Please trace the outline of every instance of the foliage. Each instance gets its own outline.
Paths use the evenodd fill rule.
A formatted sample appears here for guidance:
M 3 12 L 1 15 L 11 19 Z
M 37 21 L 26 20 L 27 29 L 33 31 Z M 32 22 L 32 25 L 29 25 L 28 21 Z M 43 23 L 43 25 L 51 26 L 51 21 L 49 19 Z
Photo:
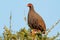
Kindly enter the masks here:
M 59 37 L 60 34 L 58 32 L 57 35 L 50 37 L 46 36 L 48 35 L 41 36 L 41 33 L 37 33 L 33 36 L 32 36 L 30 31 L 31 29 L 26 30 L 25 28 L 24 28 L 20 30 L 18 30 L 20 31 L 15 33 L 17 34 L 13 34 L 6 26 L 4 28 L 5 30 L 3 34 L 4 38 L 4 40 L 54 40 L 58 37 Z M 1 38 L 0 36 L 0 40 L 3 40 Z
M 34 35 L 31 34 L 31 29 L 26 30 L 25 28 L 21 29 L 17 32 L 14 34 L 12 33 L 11 26 L 11 19 L 12 17 L 10 15 L 10 29 L 8 29 L 5 25 L 4 28 L 5 31 L 3 33 L 3 37 L 4 38 L 0 37 L 0 40 L 4 39 L 2 40 L 56 40 L 57 37 L 59 37 L 60 33 L 57 33 L 57 35 L 50 37 L 48 37 L 48 33 L 52 31 L 51 30 L 60 22 L 60 20 L 59 20 L 54 24 L 52 26 L 48 31 L 47 30 L 45 35 L 40 34 L 42 33 L 37 33 Z M 26 17 L 25 20 L 26 22 Z

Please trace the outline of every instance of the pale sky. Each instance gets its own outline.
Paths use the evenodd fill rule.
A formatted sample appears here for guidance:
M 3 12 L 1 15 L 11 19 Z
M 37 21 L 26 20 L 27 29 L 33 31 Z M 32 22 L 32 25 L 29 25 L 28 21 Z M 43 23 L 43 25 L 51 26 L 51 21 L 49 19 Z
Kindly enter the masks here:
M 10 10 L 12 13 L 12 30 L 15 31 L 19 31 L 20 29 L 25 27 L 27 30 L 28 28 L 27 22 L 24 21 L 24 18 L 26 15 L 26 19 L 28 14 L 29 8 L 27 6 L 28 3 L 32 3 L 36 12 L 40 15 L 41 15 L 44 20 L 46 24 L 46 27 L 47 29 L 51 27 L 52 25 L 53 24 L 60 19 L 60 0 L 0 0 L 0 35 L 3 33 L 4 29 L 3 30 L 5 24 L 9 29 L 10 24 L 9 23 Z M 59 33 L 60 31 L 60 22 L 49 34 L 48 36 L 56 35 L 58 31 Z

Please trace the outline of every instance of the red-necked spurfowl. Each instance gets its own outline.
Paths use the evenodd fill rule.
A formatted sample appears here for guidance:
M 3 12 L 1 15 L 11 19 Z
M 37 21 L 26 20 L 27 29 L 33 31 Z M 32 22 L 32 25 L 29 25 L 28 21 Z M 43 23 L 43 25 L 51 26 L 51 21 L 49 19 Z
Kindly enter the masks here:
M 35 11 L 33 6 L 30 2 L 27 6 L 29 7 L 28 18 L 28 26 L 34 31 L 35 30 L 36 32 L 36 29 L 38 33 L 38 29 L 42 34 L 45 34 L 46 28 L 45 22 L 44 21 L 40 15 Z

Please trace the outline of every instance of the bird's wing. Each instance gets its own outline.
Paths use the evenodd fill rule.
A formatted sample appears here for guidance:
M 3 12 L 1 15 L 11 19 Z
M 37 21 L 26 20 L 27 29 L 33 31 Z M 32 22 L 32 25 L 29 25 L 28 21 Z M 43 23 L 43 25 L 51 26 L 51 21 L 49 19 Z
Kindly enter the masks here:
M 37 13 L 35 12 L 34 16 L 36 21 L 37 21 L 37 22 L 39 26 L 37 27 L 40 27 L 45 30 L 43 31 L 46 31 L 46 26 L 44 21 L 41 16 Z

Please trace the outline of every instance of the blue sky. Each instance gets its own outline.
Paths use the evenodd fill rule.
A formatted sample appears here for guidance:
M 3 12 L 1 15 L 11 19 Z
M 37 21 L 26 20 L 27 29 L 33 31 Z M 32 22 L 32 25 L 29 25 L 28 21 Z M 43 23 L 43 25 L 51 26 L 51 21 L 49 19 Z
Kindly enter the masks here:
M 4 29 L 3 30 L 5 24 L 9 29 L 10 24 L 9 23 L 10 10 L 12 13 L 12 30 L 15 31 L 19 31 L 19 29 L 26 27 L 24 28 L 28 28 L 27 22 L 24 21 L 24 19 L 25 15 L 27 19 L 28 12 L 29 10 L 27 6 L 28 3 L 32 3 L 34 6 L 35 11 L 40 15 L 41 15 L 44 20 L 46 24 L 46 27 L 47 29 L 51 27 L 52 23 L 53 24 L 60 19 L 60 0 L 0 0 L 0 35 L 3 33 Z M 60 32 L 60 22 L 49 34 L 48 36 L 50 36 L 54 35 L 58 32 Z

